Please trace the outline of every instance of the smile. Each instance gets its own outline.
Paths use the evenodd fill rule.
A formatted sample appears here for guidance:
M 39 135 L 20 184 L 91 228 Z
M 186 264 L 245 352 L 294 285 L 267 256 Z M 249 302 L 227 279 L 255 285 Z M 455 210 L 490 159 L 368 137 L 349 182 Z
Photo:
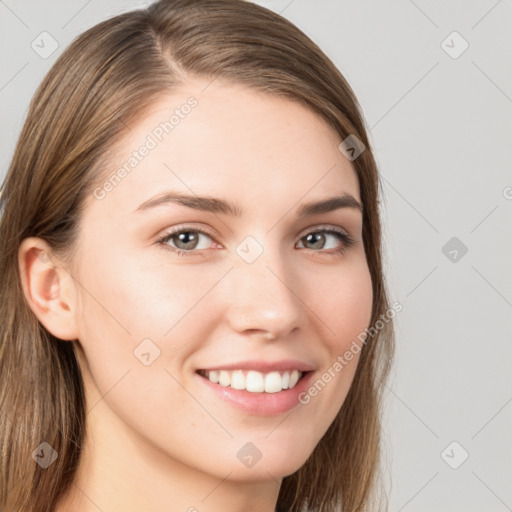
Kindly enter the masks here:
M 303 406 L 297 398 L 307 390 L 313 377 L 316 372 L 312 371 L 286 370 L 273 370 L 267 373 L 254 370 L 217 370 L 199 370 L 195 372 L 201 387 L 206 388 L 208 393 L 226 403 L 247 414 L 259 416 L 272 416 L 287 412 L 294 408 Z
M 213 383 L 218 384 L 224 387 L 230 387 L 237 390 L 245 390 L 252 393 L 277 393 L 285 390 L 294 388 L 304 373 L 296 369 L 289 371 L 272 371 L 267 373 L 251 370 L 250 371 L 238 369 L 236 370 L 200 370 L 198 373 Z

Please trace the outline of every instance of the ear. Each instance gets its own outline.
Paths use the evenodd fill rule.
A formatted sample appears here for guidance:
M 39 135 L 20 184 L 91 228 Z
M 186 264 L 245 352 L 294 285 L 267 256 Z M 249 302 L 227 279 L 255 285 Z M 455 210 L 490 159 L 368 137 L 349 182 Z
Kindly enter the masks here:
M 76 287 L 73 279 L 55 255 L 50 247 L 42 238 L 30 237 L 23 240 L 18 251 L 18 261 L 24 294 L 29 306 L 43 326 L 56 337 L 63 340 L 73 340 L 78 339 L 78 335 L 76 319 Z

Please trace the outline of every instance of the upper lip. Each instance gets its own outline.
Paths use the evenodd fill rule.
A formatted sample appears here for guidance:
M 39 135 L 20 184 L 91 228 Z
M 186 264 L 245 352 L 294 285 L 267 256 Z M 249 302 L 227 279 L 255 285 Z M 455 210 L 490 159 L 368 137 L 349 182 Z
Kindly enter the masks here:
M 213 366 L 206 368 L 201 368 L 201 370 L 209 371 L 222 370 L 251 370 L 258 371 L 262 373 L 267 373 L 273 371 L 287 371 L 298 370 L 302 372 L 311 371 L 315 369 L 313 365 L 300 360 L 290 359 L 284 359 L 275 361 L 255 360 L 248 360 L 232 363 Z

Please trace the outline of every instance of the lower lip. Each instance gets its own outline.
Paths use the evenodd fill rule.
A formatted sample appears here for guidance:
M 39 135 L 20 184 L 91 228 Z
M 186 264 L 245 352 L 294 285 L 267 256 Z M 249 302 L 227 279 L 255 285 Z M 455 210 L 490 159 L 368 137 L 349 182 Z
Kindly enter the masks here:
M 244 390 L 240 390 L 234 389 L 229 386 L 221 386 L 198 374 L 196 374 L 203 384 L 215 393 L 218 397 L 234 406 L 234 407 L 247 413 L 262 416 L 271 416 L 284 413 L 290 410 L 299 404 L 299 395 L 306 391 L 312 378 L 313 372 L 309 371 L 303 376 L 293 388 L 274 393 L 255 393 Z

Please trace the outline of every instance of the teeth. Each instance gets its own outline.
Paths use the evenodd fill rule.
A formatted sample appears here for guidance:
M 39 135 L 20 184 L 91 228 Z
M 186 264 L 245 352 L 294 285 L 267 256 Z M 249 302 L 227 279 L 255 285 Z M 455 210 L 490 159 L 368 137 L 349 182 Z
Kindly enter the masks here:
M 289 388 L 293 388 L 295 386 L 298 381 L 300 377 L 299 373 L 296 371 L 295 371 L 291 373 L 290 378 L 289 384 Z
M 229 386 L 234 389 L 243 390 L 256 393 L 274 393 L 293 388 L 297 383 L 303 373 L 298 370 L 288 371 L 282 372 L 274 371 L 265 374 L 257 371 L 249 371 L 237 370 L 231 371 L 223 370 L 217 371 L 214 370 L 210 371 L 203 371 L 200 373 L 212 382 L 225 387 Z
M 219 379 L 218 383 L 222 386 L 229 386 L 231 381 L 231 377 L 229 373 L 226 371 L 220 371 L 219 375 Z
M 287 389 L 291 386 L 289 386 L 290 382 L 290 373 L 285 371 L 282 377 L 282 383 L 283 389 Z
M 272 393 L 281 391 L 284 387 L 282 383 L 282 377 L 279 372 L 275 371 L 275 372 L 268 373 L 265 377 L 265 387 L 264 391 L 267 393 Z
M 241 390 L 245 389 L 246 383 L 246 379 L 242 371 L 238 370 L 239 371 L 234 371 L 231 376 L 231 382 L 230 384 L 232 388 Z
M 219 372 L 217 371 L 210 371 L 209 374 L 209 380 L 214 383 L 218 383 L 219 381 Z
M 245 387 L 248 391 L 253 392 L 257 392 L 259 393 L 264 392 L 264 377 L 262 373 L 254 371 L 249 371 L 247 374 Z

